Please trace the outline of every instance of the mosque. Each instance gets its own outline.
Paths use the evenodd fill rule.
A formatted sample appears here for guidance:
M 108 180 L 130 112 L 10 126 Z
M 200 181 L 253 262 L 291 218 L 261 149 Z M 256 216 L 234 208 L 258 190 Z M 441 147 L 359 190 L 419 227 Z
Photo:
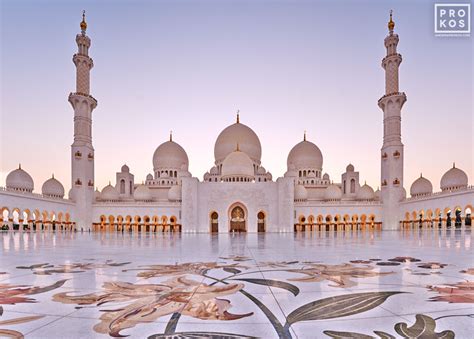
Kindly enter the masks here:
M 35 182 L 21 165 L 8 174 L 5 187 L 0 187 L 0 203 L 3 219 L 3 229 L 36 230 L 68 229 L 85 230 L 172 232 L 284 232 L 369 229 L 398 229 L 408 227 L 470 227 L 474 198 L 474 186 L 469 186 L 467 174 L 453 164 L 440 179 L 441 192 L 433 192 L 433 184 L 422 175 L 410 185 L 409 198 L 403 184 L 404 148 L 401 137 L 401 110 L 407 98 L 399 89 L 399 67 L 403 58 L 397 51 L 399 37 L 394 31 L 395 24 L 391 15 L 385 40 L 386 56 L 381 60 L 385 74 L 385 93 L 377 102 L 383 114 L 383 141 L 380 153 L 381 178 L 379 190 L 360 183 L 359 173 L 352 164 L 348 164 L 343 174 L 331 177 L 323 171 L 323 155 L 318 146 L 305 138 L 292 148 L 287 156 L 287 170 L 283 177 L 274 178 L 261 162 L 262 148 L 257 134 L 237 118 L 235 123 L 223 129 L 217 137 L 214 148 L 215 162 L 200 180 L 190 173 L 187 153 L 172 137 L 157 147 L 152 159 L 152 172 L 138 181 L 126 164 L 115 175 L 115 180 L 100 191 L 94 188 L 94 150 L 92 140 L 92 113 L 98 102 L 90 93 L 90 72 L 94 63 L 89 54 L 91 39 L 86 35 L 87 25 L 83 14 L 80 33 L 75 36 L 78 50 L 73 59 L 76 70 L 76 91 L 69 94 L 68 100 L 74 111 L 74 139 L 71 149 L 71 189 L 66 198 L 64 187 L 54 176 L 43 183 L 40 193 L 35 193 Z

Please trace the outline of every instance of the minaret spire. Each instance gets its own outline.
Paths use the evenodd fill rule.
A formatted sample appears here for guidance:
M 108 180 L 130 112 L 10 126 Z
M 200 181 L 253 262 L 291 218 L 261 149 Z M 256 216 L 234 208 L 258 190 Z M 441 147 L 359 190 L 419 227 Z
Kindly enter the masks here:
M 72 106 L 74 111 L 74 140 L 71 146 L 71 185 L 76 206 L 76 212 L 78 228 L 89 229 L 92 224 L 92 203 L 94 200 L 94 149 L 92 145 L 92 112 L 97 105 L 97 101 L 90 94 L 90 71 L 93 66 L 93 61 L 88 54 L 91 43 L 91 39 L 86 35 L 87 25 L 85 18 L 85 11 L 83 11 L 80 26 L 81 32 L 76 35 L 76 41 L 78 48 L 77 53 L 73 55 L 73 61 L 76 67 L 76 91 L 69 94 L 68 100 Z
M 240 123 L 240 113 L 239 115 L 240 110 L 237 110 L 236 119 L 236 123 Z
M 385 71 L 385 94 L 378 100 L 378 105 L 383 112 L 383 144 L 381 150 L 381 196 L 383 204 L 383 215 L 382 220 L 384 228 L 397 228 L 399 220 L 399 203 L 404 197 L 403 191 L 404 151 L 401 135 L 401 111 L 406 99 L 405 93 L 399 91 L 399 67 L 402 61 L 402 56 L 397 52 L 397 48 L 399 40 L 398 34 L 394 33 L 395 22 L 393 20 L 393 11 L 390 11 L 390 18 L 388 24 L 389 34 L 384 38 L 384 43 L 386 50 L 386 55 L 382 61 L 382 66 Z

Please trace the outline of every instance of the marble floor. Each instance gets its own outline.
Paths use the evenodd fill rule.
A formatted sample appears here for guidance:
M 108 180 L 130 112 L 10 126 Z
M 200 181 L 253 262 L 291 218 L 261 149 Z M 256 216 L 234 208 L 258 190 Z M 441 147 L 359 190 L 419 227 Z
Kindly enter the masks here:
M 135 338 L 197 337 L 202 338 L 279 338 L 473 338 L 474 319 L 474 262 L 471 230 L 447 230 L 328 233 L 211 235 L 195 234 L 8 233 L 0 233 L 0 336 L 35 338 L 83 338 L 128 336 Z

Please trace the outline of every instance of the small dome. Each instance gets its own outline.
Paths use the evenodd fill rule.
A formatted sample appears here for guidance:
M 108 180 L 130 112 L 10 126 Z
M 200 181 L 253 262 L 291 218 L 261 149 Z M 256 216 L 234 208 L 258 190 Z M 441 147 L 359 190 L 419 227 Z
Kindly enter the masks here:
M 342 192 L 339 186 L 338 186 L 334 184 L 330 184 L 326 189 L 324 193 L 324 200 L 330 201 L 341 200 L 342 196 Z
M 142 201 L 152 200 L 152 195 L 150 189 L 146 186 L 142 184 L 140 185 L 138 185 L 136 189 L 134 191 L 133 196 L 135 200 Z
M 374 191 L 369 185 L 365 184 L 361 187 L 360 187 L 358 191 L 356 196 L 357 200 L 364 200 L 362 201 L 374 200 L 375 196 L 375 192 Z
M 320 150 L 314 143 L 304 140 L 292 148 L 288 156 L 287 161 L 287 166 L 289 170 L 291 164 L 293 164 L 297 170 L 302 169 L 317 169 L 322 170 L 323 160 L 322 154 Z
M 354 166 L 352 164 L 348 164 L 346 168 L 346 172 L 354 172 Z
M 237 122 L 225 128 L 218 136 L 214 148 L 214 154 L 216 163 L 222 162 L 230 154 L 235 150 L 236 144 L 239 144 L 240 149 L 250 157 L 253 162 L 260 164 L 262 151 L 260 141 L 256 133 L 250 128 L 244 124 L 240 123 L 237 117 Z
M 410 194 L 412 197 L 432 194 L 433 190 L 433 186 L 431 182 L 426 178 L 424 178 L 421 174 L 420 177 L 415 180 L 412 184 L 410 190 Z
M 181 201 L 182 193 L 181 186 L 179 185 L 175 185 L 171 187 L 168 192 L 168 200 L 173 201 Z
M 295 186 L 294 200 L 298 200 L 302 201 L 303 200 L 307 200 L 307 196 L 308 196 L 306 188 L 305 189 L 304 185 L 299 184 Z
M 323 180 L 325 180 L 329 181 L 330 179 L 330 178 L 329 174 L 325 173 L 323 176 Z
M 219 173 L 219 171 L 217 167 L 215 166 L 213 166 L 210 170 L 210 174 L 213 175 L 218 175 Z
M 94 192 L 94 200 L 100 200 L 101 193 L 100 192 L 97 187 L 96 190 Z M 70 192 L 69 195 L 70 197 L 71 191 L 68 191 Z
M 244 152 L 237 150 L 228 155 L 224 160 L 222 164 L 222 177 L 249 177 L 254 178 L 254 172 L 253 163 L 249 156 Z
M 266 169 L 262 166 L 260 166 L 257 171 L 257 174 L 262 175 L 266 174 Z
M 129 168 L 125 163 L 121 168 L 121 172 L 124 173 L 129 173 L 130 169 Z
M 148 181 L 153 180 L 153 175 L 152 174 L 148 174 L 146 177 L 147 182 Z
M 12 171 L 7 175 L 6 180 L 6 188 L 10 190 L 16 190 L 21 191 L 32 192 L 34 188 L 34 183 L 32 178 L 27 172 L 22 169 L 20 164 L 19 168 Z
M 440 182 L 440 186 L 442 191 L 451 190 L 455 190 L 467 187 L 468 183 L 468 178 L 466 173 L 462 170 L 458 168 L 457 169 L 453 163 L 453 167 L 446 172 L 442 177 Z
M 184 149 L 180 145 L 173 141 L 168 141 L 161 144 L 155 151 L 153 157 L 153 162 L 154 170 L 161 169 L 182 169 L 187 170 L 189 163 L 188 157 Z
M 42 194 L 45 196 L 55 197 L 59 198 L 63 198 L 64 196 L 65 191 L 63 186 L 58 180 L 54 178 L 54 175 L 49 179 L 44 182 L 42 186 Z
M 105 186 L 102 191 L 101 194 L 101 200 L 108 201 L 112 201 L 119 200 L 119 193 L 109 182 L 109 185 Z

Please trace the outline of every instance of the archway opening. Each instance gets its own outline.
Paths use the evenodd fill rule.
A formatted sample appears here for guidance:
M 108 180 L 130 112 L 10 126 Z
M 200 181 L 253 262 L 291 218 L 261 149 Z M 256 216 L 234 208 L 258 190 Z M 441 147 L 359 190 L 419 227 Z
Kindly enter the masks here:
M 210 215 L 210 223 L 211 233 L 218 233 L 219 229 L 218 222 L 218 213 L 214 211 Z
M 265 214 L 263 211 L 259 211 L 257 215 L 257 231 L 260 232 L 265 232 L 266 224 L 265 226 L 266 218 Z
M 238 205 L 233 207 L 232 208 L 230 214 L 230 232 L 246 232 L 246 215 L 244 210 L 242 206 Z

